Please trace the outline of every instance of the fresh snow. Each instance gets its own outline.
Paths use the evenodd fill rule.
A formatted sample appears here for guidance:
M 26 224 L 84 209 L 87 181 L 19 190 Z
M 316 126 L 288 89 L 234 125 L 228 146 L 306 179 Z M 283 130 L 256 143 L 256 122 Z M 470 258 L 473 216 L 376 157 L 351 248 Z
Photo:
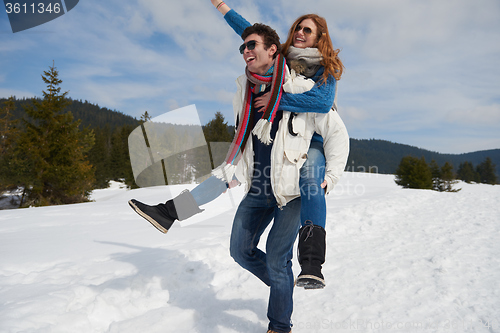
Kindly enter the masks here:
M 268 324 L 266 316 L 268 288 L 256 278 L 236 264 L 229 256 L 229 239 L 234 212 L 243 195 L 243 187 L 232 189 L 205 207 L 205 212 L 181 224 L 177 222 L 165 236 L 129 208 L 127 201 L 132 197 L 154 205 L 195 185 L 147 188 L 128 191 L 115 182 L 108 190 L 95 190 L 92 203 L 0 211 L 0 332 L 149 332 L 225 332 L 265 332 Z M 457 193 L 402 189 L 394 183 L 394 176 L 347 172 L 328 198 L 327 261 L 323 268 L 328 287 L 322 290 L 296 289 L 294 295 L 293 332 L 500 332 L 500 186 L 460 183 L 461 191 Z M 299 265 L 294 257 L 294 272 L 298 273 Z

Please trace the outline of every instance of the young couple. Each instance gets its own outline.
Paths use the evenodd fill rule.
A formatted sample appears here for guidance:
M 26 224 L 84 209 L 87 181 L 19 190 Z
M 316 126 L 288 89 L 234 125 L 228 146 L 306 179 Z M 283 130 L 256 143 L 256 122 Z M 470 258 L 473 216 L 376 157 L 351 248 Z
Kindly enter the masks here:
M 240 203 L 233 221 L 230 244 L 230 252 L 235 261 L 270 287 L 268 308 L 269 332 L 291 332 L 294 279 L 291 267 L 294 240 L 299 235 L 298 256 L 301 272 L 294 284 L 308 289 L 325 287 L 321 266 L 325 261 L 326 239 L 325 227 L 326 219 L 325 192 L 330 191 L 343 173 L 349 152 L 349 138 L 345 127 L 335 108 L 336 84 L 342 73 L 343 66 L 332 46 L 325 20 L 317 15 L 305 15 L 296 20 L 290 29 L 286 42 L 282 46 L 275 30 L 263 24 L 251 24 L 220 0 L 211 0 L 212 4 L 221 12 L 228 23 L 244 41 L 239 50 L 246 64 L 245 74 L 237 79 L 237 92 L 233 102 L 236 124 L 236 134 L 223 164 L 214 170 L 211 177 L 191 191 L 185 191 L 175 198 L 152 207 L 133 199 L 128 202 L 134 210 L 165 234 L 175 220 L 184 220 L 202 211 L 199 207 L 215 198 L 237 183 L 246 183 L 246 195 Z M 257 248 L 261 235 L 273 220 L 264 252 Z

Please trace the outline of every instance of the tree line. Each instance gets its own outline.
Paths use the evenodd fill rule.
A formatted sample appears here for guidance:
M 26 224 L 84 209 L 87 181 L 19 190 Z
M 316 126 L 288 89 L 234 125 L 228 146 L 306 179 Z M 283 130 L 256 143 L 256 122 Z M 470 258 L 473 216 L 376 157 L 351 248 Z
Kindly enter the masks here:
M 396 171 L 396 177 L 395 182 L 399 185 L 405 188 L 424 189 L 430 189 L 438 191 L 455 192 L 460 191 L 452 187 L 460 180 L 470 183 L 472 182 L 496 185 L 498 179 L 495 170 L 495 166 L 490 158 L 488 157 L 474 168 L 473 164 L 467 161 L 460 164 L 457 173 L 453 171 L 452 163 L 446 162 L 440 167 L 434 159 L 428 164 L 424 157 L 418 158 L 410 155 L 403 157 Z
M 150 119 L 147 110 L 139 120 L 114 111 L 104 110 L 88 102 L 74 101 L 67 97 L 67 92 L 61 92 L 59 73 L 54 65 L 41 76 L 47 88 L 43 91 L 43 98 L 37 98 L 18 100 L 13 96 L 0 102 L 0 195 L 5 191 L 19 190 L 22 194 L 18 206 L 23 207 L 74 203 L 88 201 L 90 193 L 93 189 L 107 187 L 110 180 L 124 181 L 129 187 L 136 187 L 130 160 L 128 142 L 129 135 L 138 126 Z M 214 119 L 203 128 L 207 142 L 232 140 L 231 130 L 221 113 L 217 113 Z

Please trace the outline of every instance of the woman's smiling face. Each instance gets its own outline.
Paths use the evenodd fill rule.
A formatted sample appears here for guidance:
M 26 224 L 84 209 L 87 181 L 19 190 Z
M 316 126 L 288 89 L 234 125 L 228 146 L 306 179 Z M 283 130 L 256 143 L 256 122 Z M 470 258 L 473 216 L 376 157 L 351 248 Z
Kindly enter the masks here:
M 293 46 L 299 48 L 314 47 L 316 43 L 317 37 L 317 27 L 315 23 L 312 19 L 307 18 L 300 22 L 297 26 L 294 33 L 293 38 Z

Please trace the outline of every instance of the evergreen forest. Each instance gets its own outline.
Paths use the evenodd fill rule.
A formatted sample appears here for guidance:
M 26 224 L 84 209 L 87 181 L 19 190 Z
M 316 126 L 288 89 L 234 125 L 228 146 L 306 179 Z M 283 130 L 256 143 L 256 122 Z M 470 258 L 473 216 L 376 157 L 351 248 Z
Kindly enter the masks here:
M 137 178 L 139 183 L 153 185 L 164 184 L 175 184 L 203 180 L 201 177 L 222 162 L 234 132 L 234 126 L 229 125 L 220 112 L 216 112 L 213 119 L 202 127 L 202 133 L 197 126 L 161 124 L 161 129 L 146 137 L 145 124 L 150 118 L 146 110 L 140 119 L 86 101 L 70 99 L 61 87 L 62 81 L 56 68 L 52 66 L 41 76 L 47 88 L 42 92 L 43 96 L 28 99 L 0 98 L 0 203 L 4 192 L 18 191 L 20 199 L 16 204 L 21 207 L 72 203 L 87 201 L 90 192 L 94 189 L 107 187 L 111 180 L 122 181 L 132 188 L 137 186 L 131 161 L 129 137 L 133 133 L 139 133 L 150 153 L 140 160 L 148 167 Z M 450 191 L 453 179 L 460 179 L 469 182 L 496 184 L 500 173 L 500 149 L 481 151 L 464 154 L 442 154 L 407 145 L 372 139 L 350 139 L 351 149 L 346 171 L 393 174 L 416 167 L 424 174 L 423 187 Z M 194 141 L 204 139 L 209 145 L 172 153 L 170 145 L 176 140 L 195 147 Z M 166 158 L 153 156 L 151 146 L 156 141 Z M 407 180 L 401 180 L 401 186 L 411 187 Z M 169 165 L 170 174 L 160 171 L 166 169 L 164 165 Z M 444 178 L 444 184 L 435 180 Z M 427 166 L 426 161 L 433 161 Z

